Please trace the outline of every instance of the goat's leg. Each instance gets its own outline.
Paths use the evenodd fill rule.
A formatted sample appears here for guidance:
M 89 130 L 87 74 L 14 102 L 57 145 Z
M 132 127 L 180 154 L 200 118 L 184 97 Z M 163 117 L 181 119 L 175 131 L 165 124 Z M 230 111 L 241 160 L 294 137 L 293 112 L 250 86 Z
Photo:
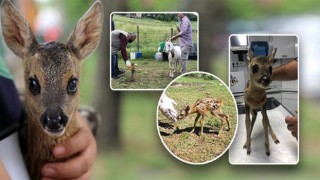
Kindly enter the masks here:
M 173 71 L 173 66 L 171 60 L 169 60 L 170 62 L 169 63 L 169 67 L 170 71 L 169 76 L 172 77 L 174 76 Z
M 264 104 L 262 108 L 262 110 L 263 120 L 262 118 L 263 123 L 265 138 L 265 147 L 266 155 L 269 156 L 270 154 L 269 144 L 268 133 L 268 122 L 267 122 L 268 120 L 266 112 L 266 104 Z
M 195 119 L 193 128 L 191 132 L 189 133 L 193 133 L 195 129 L 195 127 L 201 114 L 198 113 Z
M 249 155 L 251 152 L 251 136 L 250 131 L 251 127 L 250 116 L 250 110 L 251 108 L 246 104 L 245 103 L 246 115 L 245 123 L 246 127 L 246 141 L 243 147 L 245 149 L 247 149 L 247 154 Z
M 173 129 L 174 129 L 171 134 L 172 135 L 177 131 L 179 131 L 179 128 L 176 121 L 175 123 L 174 121 L 173 125 Z

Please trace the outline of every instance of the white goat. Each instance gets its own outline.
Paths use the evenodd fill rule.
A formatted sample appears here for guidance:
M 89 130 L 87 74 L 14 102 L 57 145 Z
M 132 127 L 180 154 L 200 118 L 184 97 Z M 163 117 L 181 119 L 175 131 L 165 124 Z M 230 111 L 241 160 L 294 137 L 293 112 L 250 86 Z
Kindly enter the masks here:
M 170 53 L 168 55 L 170 71 L 169 77 L 174 77 L 174 74 L 177 70 L 179 63 L 181 60 L 181 50 L 179 46 L 174 46 L 172 42 L 169 39 L 166 43 L 165 50 L 166 53 Z

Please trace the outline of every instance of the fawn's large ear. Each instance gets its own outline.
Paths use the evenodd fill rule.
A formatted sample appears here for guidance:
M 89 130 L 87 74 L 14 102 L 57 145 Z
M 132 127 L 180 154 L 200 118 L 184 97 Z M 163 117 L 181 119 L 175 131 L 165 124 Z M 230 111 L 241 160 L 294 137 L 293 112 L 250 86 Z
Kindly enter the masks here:
M 269 62 L 273 63 L 274 61 L 275 55 L 277 51 L 277 48 L 274 48 L 271 54 L 268 58 Z
M 33 47 L 38 44 L 31 30 L 29 23 L 23 18 L 19 12 L 9 0 L 4 0 L 1 5 L 1 23 L 3 34 L 4 39 L 7 45 L 18 57 L 22 58 L 26 52 L 27 52 Z
M 248 59 L 249 63 L 254 56 L 254 54 L 251 49 L 251 48 L 249 48 L 247 54 L 247 61 Z
M 70 35 L 68 39 L 67 46 L 69 46 L 74 52 L 78 57 L 81 60 L 85 58 L 93 52 L 98 45 L 99 43 L 102 29 L 103 11 L 102 5 L 100 1 L 96 1 L 84 15 L 80 18 L 75 27 L 73 31 Z

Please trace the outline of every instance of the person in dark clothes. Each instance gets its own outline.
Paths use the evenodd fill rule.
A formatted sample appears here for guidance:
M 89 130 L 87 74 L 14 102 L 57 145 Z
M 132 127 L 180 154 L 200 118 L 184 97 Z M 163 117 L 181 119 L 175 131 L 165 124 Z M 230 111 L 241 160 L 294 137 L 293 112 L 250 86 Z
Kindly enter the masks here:
M 116 76 L 119 76 L 124 74 L 125 72 L 124 70 L 120 70 L 118 66 L 118 54 L 115 54 L 115 58 L 114 56 L 115 60 L 115 66 L 114 64 L 115 68 L 115 72 Z M 111 16 L 112 19 L 111 24 L 111 31 L 114 31 L 115 29 L 115 24 L 113 20 L 113 13 Z
M 111 68 L 112 78 L 114 79 L 118 79 L 120 78 L 118 74 L 117 73 L 117 64 L 118 66 L 117 60 L 118 62 L 117 54 L 120 50 L 123 59 L 129 69 L 131 69 L 131 63 L 128 59 L 126 48 L 128 44 L 128 43 L 132 43 L 136 38 L 136 34 L 132 33 L 130 33 L 120 30 L 115 30 L 111 32 L 111 37 L 112 55 L 112 59 Z

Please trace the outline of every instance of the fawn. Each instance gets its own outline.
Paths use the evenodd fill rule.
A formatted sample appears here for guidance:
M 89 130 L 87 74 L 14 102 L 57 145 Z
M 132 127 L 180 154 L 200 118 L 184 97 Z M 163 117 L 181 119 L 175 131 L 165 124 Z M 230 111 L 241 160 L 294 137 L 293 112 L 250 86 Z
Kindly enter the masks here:
M 250 79 L 247 84 L 244 95 L 245 106 L 246 114 L 246 118 L 245 122 L 246 126 L 246 142 L 242 148 L 247 149 L 247 154 L 249 155 L 251 151 L 251 135 L 254 124 L 256 119 L 257 113 L 257 109 L 260 108 L 262 109 L 262 117 L 263 115 L 262 121 L 264 129 L 265 137 L 265 150 L 268 157 L 270 155 L 268 135 L 268 130 L 271 135 L 275 144 L 280 143 L 276 136 L 271 127 L 269 121 L 267 114 L 266 101 L 266 94 L 265 90 L 271 82 L 272 66 L 277 49 L 275 48 L 272 52 L 270 56 L 254 56 L 253 52 L 249 48 L 247 55 L 248 62 L 248 66 L 250 73 Z M 250 112 L 252 116 L 252 120 L 250 122 Z
M 193 133 L 196 125 L 200 116 L 202 116 L 200 122 L 201 127 L 200 136 L 203 134 L 203 128 L 205 120 L 204 118 L 208 116 L 207 113 L 209 112 L 214 116 L 218 117 L 220 120 L 222 125 L 221 126 L 219 130 L 218 136 L 218 138 L 224 125 L 223 121 L 227 121 L 227 128 L 223 129 L 226 131 L 230 131 L 230 127 L 229 116 L 224 113 L 223 113 L 221 108 L 223 104 L 223 100 L 211 98 L 204 98 L 202 99 L 198 99 L 191 107 L 188 105 L 183 109 L 179 111 L 179 113 L 177 119 L 182 119 L 191 114 L 196 113 L 197 113 L 192 131 L 189 133 Z
M 25 94 L 25 109 L 27 116 L 27 149 L 26 160 L 29 173 L 31 179 L 41 179 L 41 169 L 44 164 L 49 162 L 64 161 L 56 159 L 53 155 L 52 150 L 55 144 L 63 142 L 77 132 L 78 128 L 76 118 L 76 113 L 78 109 L 79 99 L 79 87 L 81 67 L 83 60 L 93 52 L 99 44 L 102 29 L 103 11 L 101 1 L 96 1 L 78 22 L 70 35 L 66 44 L 55 42 L 51 42 L 40 44 L 37 41 L 28 22 L 21 16 L 19 12 L 9 0 L 3 0 L 1 7 L 1 22 L 4 39 L 7 45 L 22 61 L 24 65 L 24 80 L 26 85 Z

